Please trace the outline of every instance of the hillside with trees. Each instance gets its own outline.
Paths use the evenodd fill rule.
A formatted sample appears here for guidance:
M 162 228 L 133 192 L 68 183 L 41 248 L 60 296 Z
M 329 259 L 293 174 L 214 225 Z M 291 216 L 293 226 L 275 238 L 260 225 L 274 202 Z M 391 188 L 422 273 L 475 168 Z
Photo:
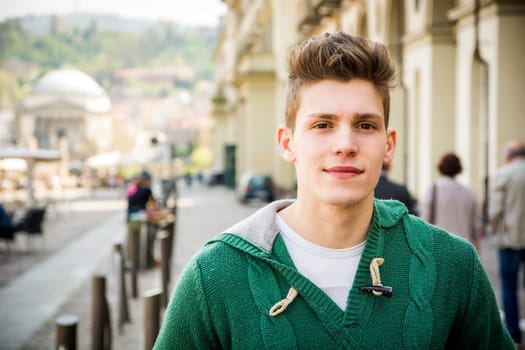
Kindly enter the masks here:
M 212 55 L 218 33 L 218 28 L 194 27 L 182 27 L 172 22 L 160 22 L 125 19 L 113 16 L 87 15 L 71 15 L 65 16 L 24 17 L 0 22 L 0 64 L 14 60 L 36 66 L 40 76 L 53 69 L 70 66 L 76 67 L 94 77 L 111 95 L 117 82 L 114 72 L 123 69 L 166 67 L 176 67 L 187 73 L 183 78 L 174 82 L 173 91 L 181 84 L 183 88 L 192 88 L 199 80 L 213 80 Z M 17 76 L 17 81 L 21 88 L 29 83 L 25 77 Z M 164 95 L 172 93 L 163 90 Z

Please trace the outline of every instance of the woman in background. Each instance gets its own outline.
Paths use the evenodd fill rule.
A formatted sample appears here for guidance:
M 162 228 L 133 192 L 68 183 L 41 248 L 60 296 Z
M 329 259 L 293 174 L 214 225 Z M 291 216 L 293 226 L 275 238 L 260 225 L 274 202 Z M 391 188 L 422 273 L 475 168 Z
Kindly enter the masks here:
M 470 241 L 477 247 L 476 227 L 476 215 L 477 206 L 475 194 L 471 189 L 460 183 L 454 178 L 463 171 L 461 162 L 458 156 L 453 153 L 448 153 L 443 155 L 438 164 L 438 170 L 441 176 L 428 188 L 423 197 L 420 208 L 420 214 L 423 219 L 452 233 L 462 237 Z

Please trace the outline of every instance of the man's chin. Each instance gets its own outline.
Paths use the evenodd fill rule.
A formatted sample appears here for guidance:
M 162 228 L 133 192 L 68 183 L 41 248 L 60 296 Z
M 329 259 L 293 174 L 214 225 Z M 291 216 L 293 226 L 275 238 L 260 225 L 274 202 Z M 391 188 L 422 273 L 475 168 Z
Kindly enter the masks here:
M 331 196 L 325 198 L 325 202 L 329 205 L 336 207 L 347 208 L 351 208 L 362 204 L 367 198 L 353 194 L 345 195 L 342 193 L 338 193 Z

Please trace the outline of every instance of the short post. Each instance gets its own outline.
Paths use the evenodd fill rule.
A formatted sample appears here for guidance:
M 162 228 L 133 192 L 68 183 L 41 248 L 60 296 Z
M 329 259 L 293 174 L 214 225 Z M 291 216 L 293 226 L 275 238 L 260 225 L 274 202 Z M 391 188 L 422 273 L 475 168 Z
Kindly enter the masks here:
M 173 246 L 175 238 L 175 226 L 176 228 L 175 222 L 175 218 L 174 215 L 168 224 L 167 224 L 165 228 L 168 234 L 168 256 L 170 263 L 171 263 L 173 255 Z
M 144 335 L 145 339 L 144 348 L 146 350 L 150 350 L 152 349 L 159 331 L 160 329 L 160 299 L 162 291 L 158 289 L 153 289 L 144 293 Z
M 67 315 L 62 315 L 56 318 L 55 323 L 55 332 L 56 336 L 55 345 L 55 350 L 77 350 L 77 330 L 78 318 L 73 315 L 69 315 L 65 314 Z
M 146 225 L 145 239 L 144 243 L 143 256 L 144 258 L 142 268 L 148 269 L 154 267 L 154 256 L 153 252 L 155 237 L 157 232 L 158 226 L 155 222 L 148 221 Z
M 118 302 L 118 322 L 119 332 L 122 332 L 123 325 L 127 322 L 130 322 L 130 318 L 128 302 L 125 279 L 125 272 L 123 252 L 123 248 L 122 243 L 115 243 L 113 247 L 116 254 L 117 266 L 117 275 L 118 280 L 117 284 Z
M 168 303 L 169 283 L 170 268 L 169 249 L 169 235 L 165 230 L 159 231 L 158 238 L 160 242 L 161 264 L 161 283 L 162 291 L 161 302 L 163 307 L 166 308 Z
M 178 190 L 176 185 L 175 184 L 173 195 L 172 197 L 167 204 L 168 209 L 172 212 L 170 213 L 176 217 L 177 211 L 177 206 Z
M 140 243 L 140 239 L 141 223 L 132 221 L 128 223 L 128 256 L 131 261 L 131 272 L 130 276 L 131 280 L 131 295 L 134 299 L 138 297 L 138 271 L 139 263 Z
M 106 297 L 106 280 L 104 276 L 94 276 L 92 280 L 92 319 L 91 342 L 91 350 L 107 350 L 111 349 L 111 326 L 110 321 L 109 308 Z

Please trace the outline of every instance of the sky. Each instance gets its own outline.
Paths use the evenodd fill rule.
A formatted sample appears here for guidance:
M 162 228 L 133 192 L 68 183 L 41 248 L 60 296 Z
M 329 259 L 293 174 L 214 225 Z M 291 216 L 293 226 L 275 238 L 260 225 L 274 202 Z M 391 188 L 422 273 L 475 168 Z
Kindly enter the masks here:
M 0 20 L 27 15 L 64 14 L 79 12 L 102 14 L 112 14 L 132 18 L 168 20 L 173 20 L 183 25 L 207 25 L 214 26 L 218 24 L 220 16 L 226 12 L 226 7 L 221 0 L 0 0 Z

